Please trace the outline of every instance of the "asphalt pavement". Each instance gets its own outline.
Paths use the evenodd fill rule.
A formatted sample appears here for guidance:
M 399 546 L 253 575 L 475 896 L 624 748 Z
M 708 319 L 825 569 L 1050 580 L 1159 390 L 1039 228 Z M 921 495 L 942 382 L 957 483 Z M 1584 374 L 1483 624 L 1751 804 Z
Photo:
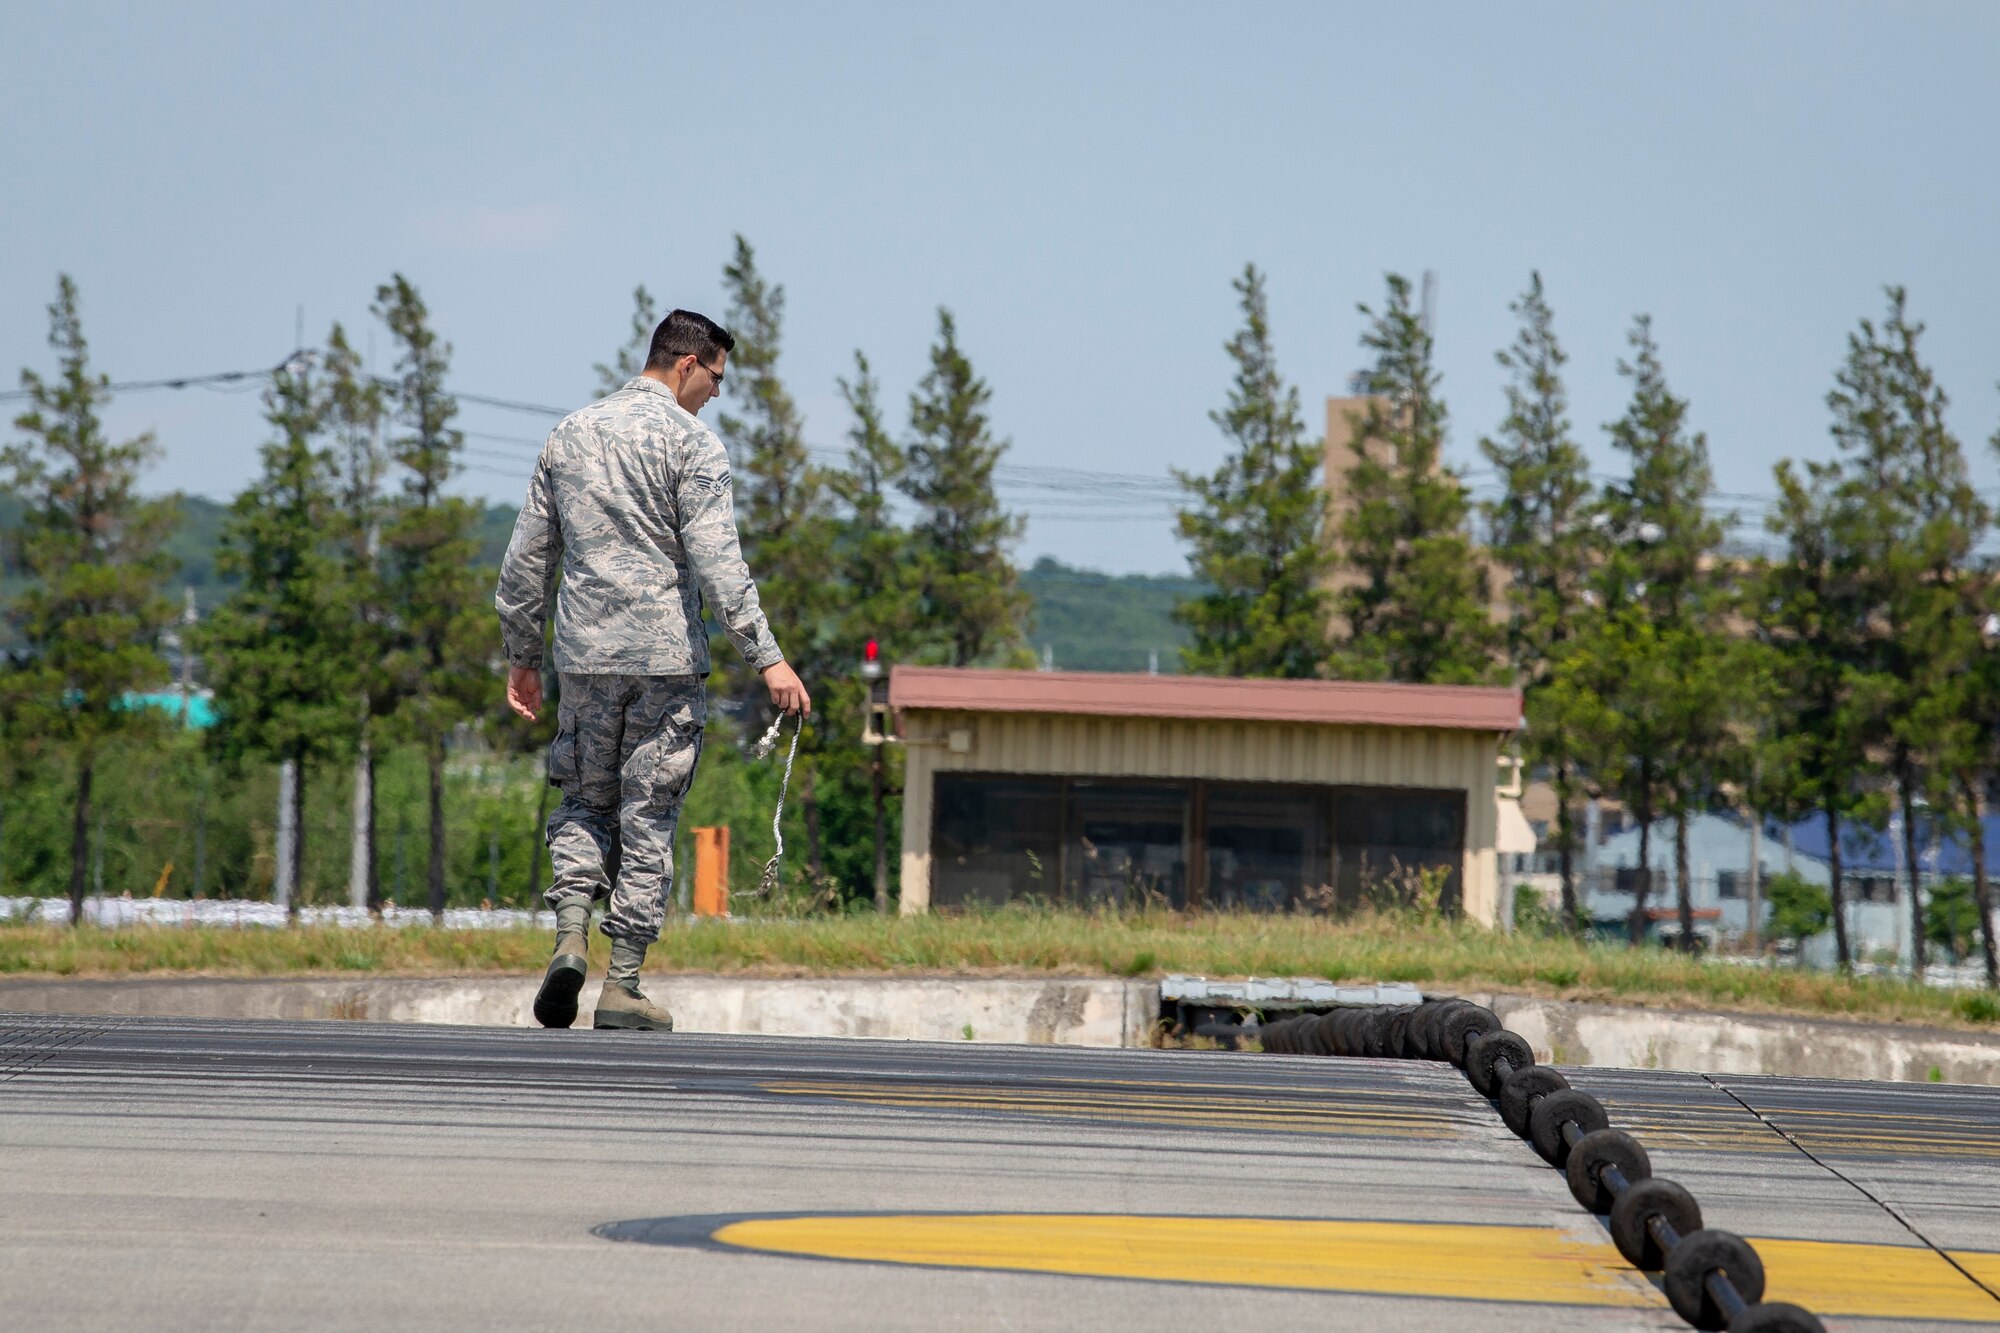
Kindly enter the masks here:
M 1653 1280 L 1630 1269 L 1548 1166 L 1447 1065 L 1210 1053 L 398 1026 L 0 1017 L 0 1324 L 27 1329 L 603 1329 L 1682 1329 Z M 2000 1089 L 1587 1070 L 1566 1071 L 1650 1148 L 1655 1171 L 1690 1187 L 1712 1225 L 1752 1237 L 1770 1270 L 1770 1295 L 1819 1310 L 1831 1329 L 1967 1328 L 2000 1320 Z

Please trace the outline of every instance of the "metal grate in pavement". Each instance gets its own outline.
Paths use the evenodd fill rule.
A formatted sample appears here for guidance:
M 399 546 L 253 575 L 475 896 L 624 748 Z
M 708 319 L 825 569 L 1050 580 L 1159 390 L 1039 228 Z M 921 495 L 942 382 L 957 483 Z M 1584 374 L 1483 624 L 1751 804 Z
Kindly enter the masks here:
M 0 1083 L 19 1076 L 45 1063 L 61 1053 L 112 1031 L 118 1024 L 94 1020 L 51 1018 L 47 1015 L 0 1013 Z

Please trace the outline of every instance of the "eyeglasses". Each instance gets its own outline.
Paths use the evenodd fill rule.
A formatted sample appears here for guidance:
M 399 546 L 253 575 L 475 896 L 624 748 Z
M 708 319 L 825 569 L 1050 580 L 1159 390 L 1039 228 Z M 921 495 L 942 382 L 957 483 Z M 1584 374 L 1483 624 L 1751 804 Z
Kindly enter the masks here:
M 723 382 L 724 376 L 723 372 L 712 368 L 696 359 L 696 365 L 708 373 L 718 390 Z

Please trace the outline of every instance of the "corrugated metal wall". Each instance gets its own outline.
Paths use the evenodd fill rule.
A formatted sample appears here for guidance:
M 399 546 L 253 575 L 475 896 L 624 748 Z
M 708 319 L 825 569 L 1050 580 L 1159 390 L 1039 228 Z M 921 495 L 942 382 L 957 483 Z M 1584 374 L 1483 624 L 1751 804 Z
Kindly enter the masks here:
M 1497 903 L 1495 776 L 1499 737 L 1492 733 L 1440 729 L 950 712 L 907 710 L 901 717 L 908 758 L 904 807 L 902 900 L 905 913 L 928 910 L 933 778 L 938 771 L 1195 778 L 1242 781 L 1462 789 L 1468 794 L 1463 899 L 1467 915 L 1492 925 Z

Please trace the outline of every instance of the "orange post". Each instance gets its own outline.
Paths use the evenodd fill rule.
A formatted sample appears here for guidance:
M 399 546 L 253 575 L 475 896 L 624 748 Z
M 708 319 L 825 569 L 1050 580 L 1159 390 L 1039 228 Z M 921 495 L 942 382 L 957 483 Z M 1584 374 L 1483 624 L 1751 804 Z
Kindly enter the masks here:
M 693 828 L 695 856 L 693 910 L 696 916 L 728 916 L 728 871 L 730 830 L 725 826 Z

